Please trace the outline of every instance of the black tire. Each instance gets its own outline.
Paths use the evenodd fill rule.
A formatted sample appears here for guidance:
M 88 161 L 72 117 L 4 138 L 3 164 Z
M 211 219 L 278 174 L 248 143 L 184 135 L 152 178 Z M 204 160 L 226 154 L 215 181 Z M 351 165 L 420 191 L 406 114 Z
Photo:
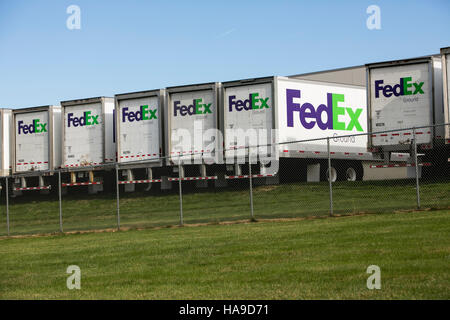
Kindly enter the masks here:
M 322 162 L 320 165 L 320 181 L 328 181 L 328 162 Z M 337 162 L 332 161 L 331 163 L 332 175 L 332 182 L 338 181 L 339 179 L 339 166 Z
M 342 166 L 342 170 L 340 170 L 340 177 L 339 177 L 341 181 L 361 181 L 363 177 L 363 168 L 361 162 L 355 162 L 357 161 L 353 162 L 347 163 L 346 164 Z

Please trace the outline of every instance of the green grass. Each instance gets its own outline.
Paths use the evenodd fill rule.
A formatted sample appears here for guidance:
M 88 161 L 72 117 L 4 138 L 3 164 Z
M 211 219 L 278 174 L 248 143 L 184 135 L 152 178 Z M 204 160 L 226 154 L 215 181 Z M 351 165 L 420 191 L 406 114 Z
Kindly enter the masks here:
M 0 241 L 0 299 L 6 299 L 385 299 L 450 299 L 450 210 L 437 210 L 393 214 L 377 214 L 292 221 L 155 229 L 4 239 Z M 72 264 L 80 266 L 82 274 L 81 290 L 67 290 L 66 285 L 66 268 Z M 374 264 L 381 268 L 381 290 L 366 289 L 367 267 Z
M 333 184 L 333 205 L 335 213 L 380 213 L 401 210 L 410 210 L 416 208 L 415 180 L 396 180 L 398 181 L 340 182 Z M 254 212 L 256 218 L 284 218 L 318 216 L 327 216 L 329 212 L 329 183 L 295 183 L 269 186 L 254 186 Z M 183 210 L 185 223 L 209 223 L 250 219 L 249 193 L 248 187 L 244 185 L 231 186 L 225 190 L 203 189 L 192 190 L 186 183 L 183 188 Z M 178 191 L 175 187 L 172 192 L 159 192 L 153 189 L 151 192 L 121 193 L 120 204 L 120 214 L 121 226 L 129 228 L 139 228 L 175 225 L 180 224 Z M 77 194 L 63 196 L 63 226 L 65 231 L 115 228 L 117 224 L 115 193 L 97 195 Z M 59 210 L 57 197 L 53 194 L 48 196 L 28 194 L 24 196 L 10 199 L 10 231 L 12 235 L 59 232 Z M 422 208 L 433 208 L 446 209 L 450 208 L 450 181 L 436 181 L 432 183 L 421 183 L 421 200 Z M 0 237 L 7 234 L 4 195 L 1 200 L 0 215 Z

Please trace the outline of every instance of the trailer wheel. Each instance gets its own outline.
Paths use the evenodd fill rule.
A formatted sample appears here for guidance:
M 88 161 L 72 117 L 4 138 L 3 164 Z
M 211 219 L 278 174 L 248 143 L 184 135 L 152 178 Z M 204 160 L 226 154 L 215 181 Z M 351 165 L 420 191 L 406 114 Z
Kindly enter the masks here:
M 337 172 L 336 168 L 332 166 L 331 169 L 331 180 L 332 182 L 336 182 L 337 178 Z M 329 177 L 330 177 L 329 173 L 329 169 L 327 168 L 325 175 L 326 179 L 326 181 L 329 181 Z
M 356 171 L 353 167 L 348 167 L 346 171 L 346 180 L 349 181 L 355 181 L 357 180 L 357 176 Z
M 358 181 L 362 180 L 363 173 L 363 169 L 361 164 L 359 163 L 349 164 L 345 169 L 345 176 L 343 180 L 348 181 Z

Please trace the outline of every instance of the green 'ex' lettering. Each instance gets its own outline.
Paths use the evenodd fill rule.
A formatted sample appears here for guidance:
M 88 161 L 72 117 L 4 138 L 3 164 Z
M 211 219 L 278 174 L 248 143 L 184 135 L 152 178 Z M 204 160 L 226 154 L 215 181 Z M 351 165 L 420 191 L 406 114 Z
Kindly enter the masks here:
M 36 133 L 40 133 L 47 132 L 47 128 L 46 127 L 47 123 L 45 123 L 41 124 L 39 119 L 35 119 L 34 118 L 33 123 L 35 130 Z
M 157 109 L 147 109 L 150 107 L 147 105 L 144 105 L 140 106 L 142 116 L 142 120 L 148 120 L 157 119 L 157 114 L 156 116 Z
M 251 100 L 251 109 L 258 109 L 269 108 L 268 104 L 267 104 L 269 98 L 256 98 L 260 95 L 257 93 L 252 93 L 250 94 Z M 258 101 L 262 103 L 259 106 L 257 103 Z
M 332 94 L 333 126 L 333 130 L 339 130 L 352 131 L 354 127 L 358 131 L 363 131 L 362 127 L 358 120 L 363 110 L 362 108 L 357 108 L 354 112 L 352 108 L 340 107 L 338 105 L 339 102 L 344 102 L 345 98 L 344 99 L 344 94 Z M 345 115 L 346 111 L 348 113 L 350 120 L 347 128 L 345 122 L 339 121 L 339 116 Z

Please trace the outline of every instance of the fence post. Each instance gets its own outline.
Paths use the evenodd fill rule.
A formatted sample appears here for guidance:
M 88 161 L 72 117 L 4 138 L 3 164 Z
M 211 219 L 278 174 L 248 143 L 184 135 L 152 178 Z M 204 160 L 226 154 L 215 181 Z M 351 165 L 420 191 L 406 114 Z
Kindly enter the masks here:
M 5 181 L 6 193 L 5 191 L 6 197 L 6 207 L 7 225 L 7 234 L 9 237 L 10 233 L 9 215 L 9 194 L 8 177 L 5 177 Z
M 179 159 L 178 167 L 179 175 L 179 193 L 180 211 L 180 226 L 183 226 L 183 208 L 182 191 L 182 180 L 181 171 L 181 159 Z
M 329 188 L 329 192 L 330 210 L 330 216 L 333 216 L 333 201 L 332 188 L 331 169 L 331 161 L 330 144 L 329 137 L 327 137 L 327 144 L 328 162 L 328 172 Z
M 117 229 L 120 230 L 120 207 L 119 188 L 119 169 L 117 163 L 115 167 L 116 179 L 116 199 L 117 217 Z
M 58 182 L 59 188 L 58 186 L 59 202 L 59 218 L 60 228 L 60 232 L 63 233 L 63 229 L 62 214 L 62 191 L 61 174 L 61 170 L 58 170 Z
M 254 217 L 253 198 L 252 181 L 252 172 L 251 167 L 250 152 L 249 155 L 249 185 L 250 201 L 251 219 L 251 221 L 253 221 L 255 220 Z
M 416 186 L 416 191 L 417 205 L 417 209 L 420 209 L 420 194 L 419 175 L 419 168 L 417 152 L 416 132 L 416 130 L 417 129 L 413 128 L 413 133 L 414 153 L 415 170 Z

